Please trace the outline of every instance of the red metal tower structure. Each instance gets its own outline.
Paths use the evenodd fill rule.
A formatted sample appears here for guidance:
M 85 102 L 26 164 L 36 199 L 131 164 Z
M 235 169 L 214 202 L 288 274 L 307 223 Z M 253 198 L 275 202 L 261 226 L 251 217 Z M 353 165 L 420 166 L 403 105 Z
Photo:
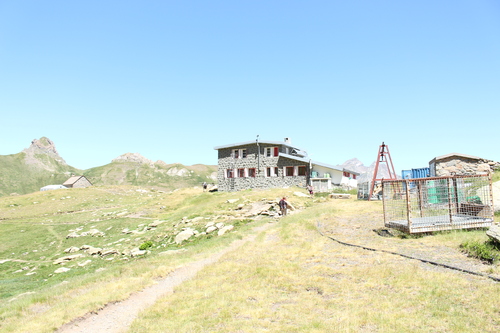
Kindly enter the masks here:
M 373 175 L 372 181 L 370 185 L 370 190 L 368 200 L 371 200 L 375 186 L 378 181 L 387 180 L 397 180 L 397 178 L 392 161 L 389 150 L 388 146 L 383 143 L 379 147 L 375 168 Z M 388 177 L 377 178 L 379 170 L 380 163 L 384 163 L 387 168 L 388 173 Z

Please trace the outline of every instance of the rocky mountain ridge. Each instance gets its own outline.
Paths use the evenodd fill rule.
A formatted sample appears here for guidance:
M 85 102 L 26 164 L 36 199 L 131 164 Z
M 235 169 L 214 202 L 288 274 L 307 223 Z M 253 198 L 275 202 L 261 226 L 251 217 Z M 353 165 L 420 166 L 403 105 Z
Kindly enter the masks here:
M 77 169 L 67 164 L 65 160 L 60 156 L 53 141 L 46 137 L 32 140 L 31 145 L 18 154 L 6 155 L 0 155 L 0 196 L 12 194 L 25 194 L 37 191 L 43 186 L 61 184 L 72 175 L 84 175 L 95 185 L 121 185 L 156 186 L 160 188 L 169 190 L 183 187 L 200 185 L 204 182 L 212 183 L 216 182 L 217 166 L 201 165 L 185 166 L 181 164 L 168 164 L 161 160 L 154 162 L 137 153 L 125 153 L 112 160 L 109 164 L 84 170 Z

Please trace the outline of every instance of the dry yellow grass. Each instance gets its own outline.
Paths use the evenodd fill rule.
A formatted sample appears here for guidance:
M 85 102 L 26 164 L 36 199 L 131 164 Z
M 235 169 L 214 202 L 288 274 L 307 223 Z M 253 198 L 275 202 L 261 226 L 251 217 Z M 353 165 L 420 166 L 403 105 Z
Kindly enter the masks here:
M 356 216 L 380 221 L 380 203 L 341 200 L 329 202 L 283 219 L 272 229 L 264 233 L 253 242 L 226 256 L 216 264 L 202 270 L 196 278 L 180 286 L 173 295 L 163 298 L 153 307 L 145 311 L 133 324 L 130 332 L 383 332 L 496 332 L 500 330 L 500 322 L 495 319 L 500 300 L 486 295 L 498 295 L 500 285 L 490 280 L 436 267 L 400 257 L 341 245 L 321 236 L 316 229 L 316 223 L 321 219 L 331 232 L 353 229 L 361 231 L 366 220 L 356 221 Z M 378 246 L 407 240 L 392 239 L 388 240 L 379 238 Z M 440 240 L 432 237 L 424 242 L 432 243 Z

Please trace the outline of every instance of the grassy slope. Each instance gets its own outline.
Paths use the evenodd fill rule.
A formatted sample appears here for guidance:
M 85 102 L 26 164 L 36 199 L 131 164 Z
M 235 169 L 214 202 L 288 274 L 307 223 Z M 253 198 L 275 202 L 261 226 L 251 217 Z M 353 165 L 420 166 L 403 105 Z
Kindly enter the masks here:
M 107 303 L 123 299 L 184 263 L 206 256 L 249 232 L 250 228 L 268 220 L 252 222 L 239 216 L 234 208 L 240 203 L 289 195 L 296 206 L 310 207 L 304 211 L 281 220 L 274 229 L 260 235 L 255 243 L 248 244 L 199 273 L 197 278 L 180 286 L 175 294 L 158 302 L 134 323 L 131 331 L 222 332 L 284 331 L 295 332 L 354 331 L 426 331 L 431 327 L 435 331 L 497 331 L 499 323 L 493 320 L 500 305 L 496 298 L 481 296 L 498 294 L 500 286 L 490 281 L 461 274 L 424 269 L 414 262 L 337 245 L 320 236 L 314 226 L 318 219 L 366 214 L 380 219 L 380 202 L 350 201 L 300 198 L 290 195 L 295 189 L 225 193 L 204 193 L 199 190 L 187 189 L 168 193 L 130 186 L 105 186 L 92 188 L 40 192 L 22 196 L 0 198 L 0 260 L 13 259 L 0 264 L 0 332 L 48 332 Z M 191 219 L 199 216 L 237 225 L 235 231 L 221 237 L 201 237 L 181 246 L 189 250 L 174 256 L 160 256 L 159 252 L 179 247 L 168 242 L 185 224 L 177 225 L 185 217 Z M 86 244 L 123 251 L 140 245 L 149 240 L 153 242 L 152 252 L 144 258 L 130 258 L 117 254 L 113 260 L 88 256 L 66 264 L 72 270 L 62 274 L 54 274 L 54 260 L 63 256 L 66 248 Z M 85 237 L 66 239 L 66 234 L 78 228 L 84 231 L 94 228 L 106 232 L 103 238 Z M 477 233 L 465 233 L 451 242 L 446 235 L 425 240 L 457 246 L 467 237 L 476 237 Z M 144 230 L 154 220 L 165 221 L 157 228 Z M 204 219 L 190 226 L 201 229 L 208 220 Z M 122 233 L 124 227 L 141 233 L 127 235 Z M 81 267 L 76 264 L 91 260 L 88 265 Z M 227 199 L 241 199 L 235 203 L 228 203 Z
M 54 171 L 49 171 L 37 168 L 26 164 L 24 160 L 25 152 L 11 155 L 0 155 L 0 196 L 10 195 L 11 193 L 24 194 L 31 193 L 37 191 L 43 186 L 53 184 L 61 184 L 68 179 L 68 172 L 77 174 L 82 171 L 69 166 L 63 165 L 52 159 L 46 155 L 37 156 L 56 170 Z
M 213 193 L 203 192 L 199 189 L 185 189 L 169 193 L 131 186 L 103 186 L 83 189 L 58 190 L 0 198 L 0 261 L 10 259 L 0 264 L 0 331 L 5 332 L 51 331 L 74 318 L 95 310 L 107 303 L 126 298 L 131 293 L 153 283 L 156 278 L 164 276 L 184 262 L 194 260 L 207 255 L 242 235 L 252 226 L 267 221 L 253 222 L 239 216 L 234 209 L 239 203 L 260 200 L 264 195 L 274 199 L 293 190 L 250 191 L 235 193 Z M 134 258 L 124 255 L 116 255 L 103 258 L 87 255 L 64 265 L 72 270 L 56 275 L 55 270 L 62 266 L 52 263 L 57 259 L 67 255 L 64 250 L 72 246 L 88 245 L 125 252 L 146 242 L 153 241 L 152 252 L 145 257 Z M 172 238 L 184 227 L 189 226 L 202 231 L 208 220 L 236 225 L 235 231 L 221 237 L 209 235 L 195 238 L 181 246 L 172 243 Z M 93 237 L 65 238 L 69 233 L 75 230 L 80 233 L 94 228 L 104 232 L 106 237 Z M 182 247 L 190 250 L 175 256 L 157 256 L 159 252 Z M 199 216 L 205 217 L 198 222 L 180 223 L 184 217 L 191 219 Z M 164 222 L 157 227 L 147 230 L 149 223 L 160 220 Z M 138 232 L 131 234 L 121 233 L 125 227 Z M 228 203 L 228 198 L 241 198 L 238 203 Z M 88 260 L 92 261 L 84 266 L 78 266 Z
M 201 185 L 204 182 L 214 182 L 209 176 L 212 172 L 216 172 L 217 166 L 193 165 L 195 166 L 184 166 L 180 164 L 161 165 L 155 164 L 153 168 L 148 165 L 129 162 L 113 162 L 106 165 L 86 170 L 84 174 L 87 178 L 91 179 L 94 185 L 118 185 L 153 186 L 169 190 L 182 187 Z M 167 174 L 168 170 L 174 168 L 181 169 L 185 168 L 191 172 L 185 176 L 172 176 Z
M 320 236 L 316 229 L 316 220 L 334 219 L 333 227 L 345 223 L 344 217 L 362 214 L 380 220 L 380 202 L 352 201 L 328 202 L 282 220 L 278 228 L 261 235 L 256 242 L 248 244 L 198 273 L 197 278 L 184 283 L 171 295 L 164 297 L 151 308 L 143 312 L 133 324 L 131 332 L 379 332 L 499 332 L 500 322 L 496 319 L 500 299 L 484 295 L 499 295 L 500 283 L 445 270 L 436 270 L 412 260 L 340 245 Z M 476 237 L 480 232 L 456 233 L 457 239 L 450 240 L 449 233 L 428 238 L 433 244 L 445 242 L 457 246 L 463 237 Z M 414 243 L 422 240 L 398 240 L 393 241 Z M 390 239 L 381 239 L 384 244 Z
M 200 185 L 204 182 L 212 183 L 211 174 L 217 170 L 217 166 L 200 165 L 184 166 L 180 164 L 160 165 L 156 164 L 152 167 L 130 162 L 116 162 L 83 171 L 66 165 L 61 164 L 45 154 L 40 154 L 36 156 L 42 163 L 51 167 L 56 171 L 49 171 L 26 164 L 24 160 L 25 154 L 19 153 L 12 155 L 0 155 L 0 197 L 14 193 L 22 195 L 38 191 L 41 187 L 52 184 L 61 184 L 69 178 L 69 174 L 83 174 L 95 185 L 121 185 L 154 186 L 160 189 L 172 190 L 172 189 Z M 172 168 L 186 169 L 191 172 L 186 176 L 171 176 L 166 173 Z

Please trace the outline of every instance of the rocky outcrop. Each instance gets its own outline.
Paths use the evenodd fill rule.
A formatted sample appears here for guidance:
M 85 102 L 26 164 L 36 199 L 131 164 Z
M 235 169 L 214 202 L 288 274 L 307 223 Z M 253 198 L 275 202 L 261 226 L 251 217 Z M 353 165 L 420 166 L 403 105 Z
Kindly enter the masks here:
M 148 165 L 152 167 L 154 166 L 154 162 L 142 156 L 141 154 L 137 153 L 126 153 L 112 160 L 112 162 L 131 162 L 140 164 L 144 164 Z
M 54 143 L 49 139 L 45 137 L 41 137 L 43 138 L 33 140 L 30 146 L 22 151 L 25 155 L 25 163 L 30 165 L 34 165 L 38 167 L 53 171 L 56 167 L 49 161 L 45 159 L 41 159 L 37 156 L 42 155 L 46 155 L 51 158 L 56 162 L 62 165 L 68 166 L 64 160 L 58 153 Z

